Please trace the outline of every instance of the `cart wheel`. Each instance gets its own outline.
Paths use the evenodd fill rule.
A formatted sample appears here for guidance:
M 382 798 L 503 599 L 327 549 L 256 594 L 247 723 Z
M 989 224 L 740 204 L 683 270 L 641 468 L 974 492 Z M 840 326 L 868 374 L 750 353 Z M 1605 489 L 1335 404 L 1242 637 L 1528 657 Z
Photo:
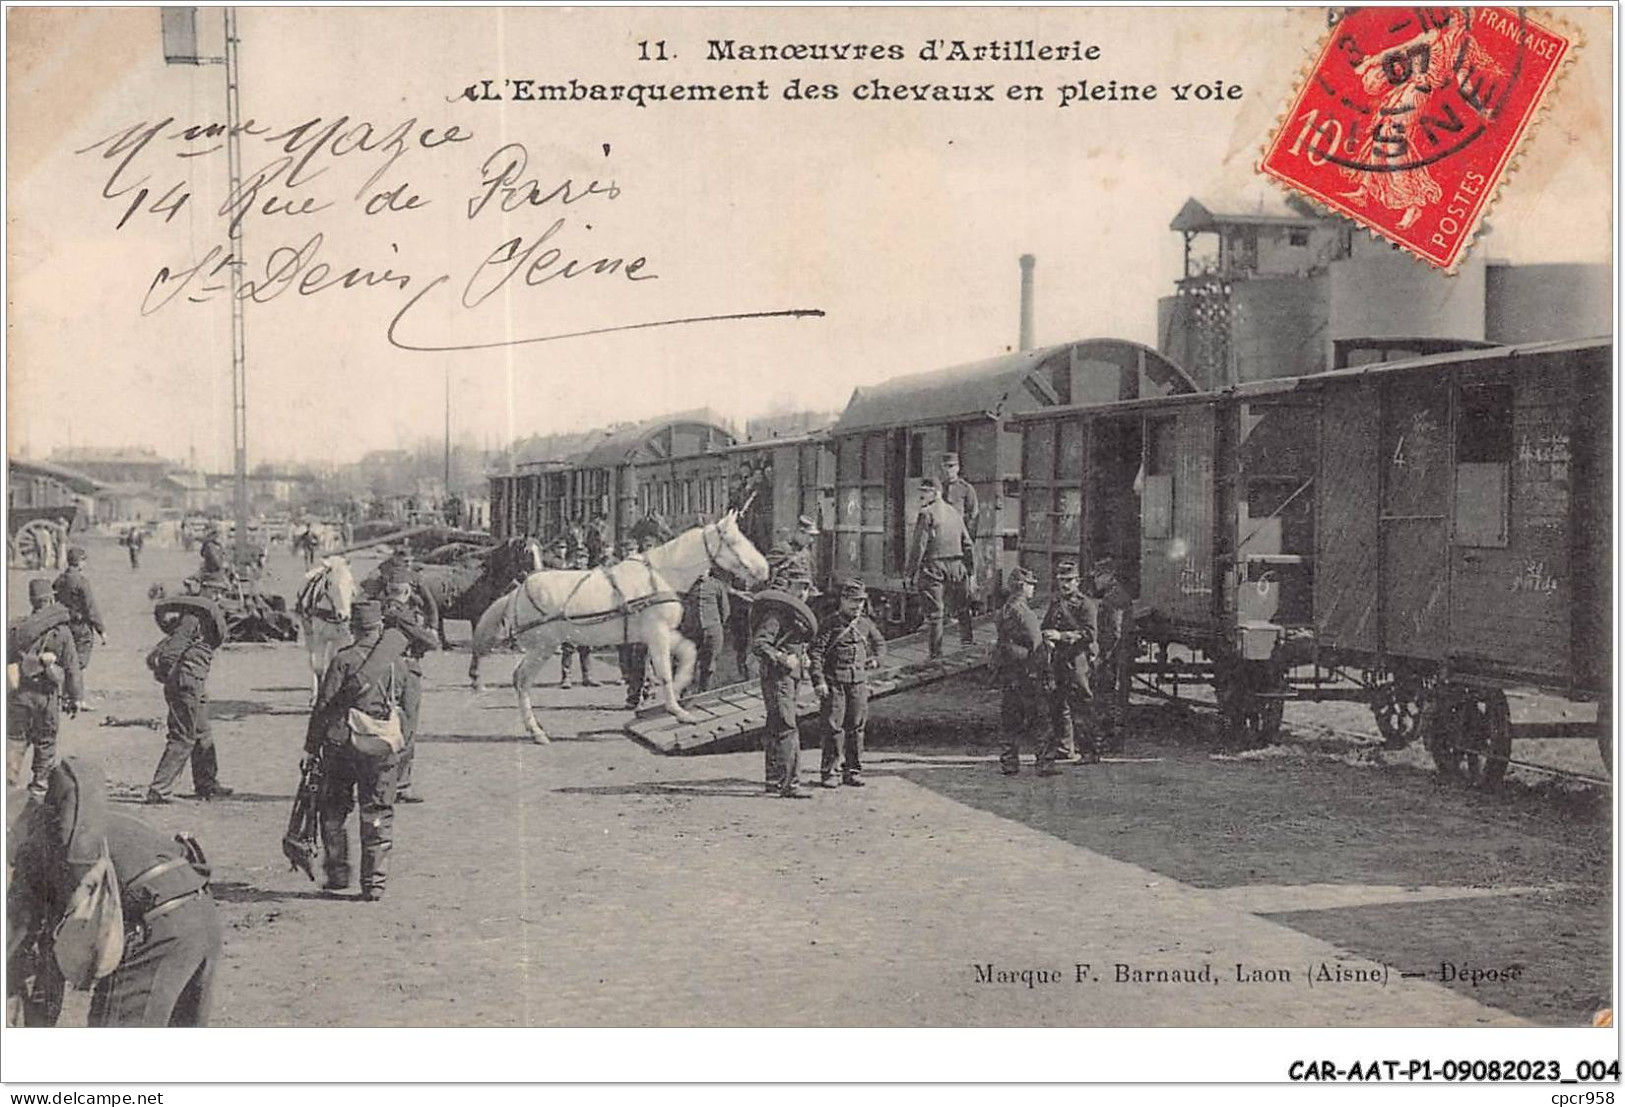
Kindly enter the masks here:
M 16 536 L 15 541 L 18 561 L 25 569 L 36 570 L 50 568 L 48 554 L 55 546 L 55 531 L 52 524 L 45 520 L 34 520 L 25 525 Z
M 1412 743 L 1419 733 L 1426 689 L 1421 679 L 1401 672 L 1391 679 L 1375 685 L 1372 691 L 1371 709 L 1385 748 L 1391 750 L 1403 749 Z
M 1231 748 L 1254 749 L 1268 745 L 1278 736 L 1284 709 L 1284 700 L 1258 694 L 1261 690 L 1275 691 L 1279 685 L 1264 665 L 1233 663 L 1220 667 L 1216 677 L 1216 695 L 1221 716 L 1225 744 Z
M 1484 791 L 1494 791 L 1504 778 L 1510 755 L 1511 730 L 1509 710 L 1504 692 L 1495 689 L 1480 696 L 1457 689 L 1430 699 L 1430 705 L 1437 704 L 1431 717 L 1425 718 L 1423 725 L 1428 746 L 1441 773 Z

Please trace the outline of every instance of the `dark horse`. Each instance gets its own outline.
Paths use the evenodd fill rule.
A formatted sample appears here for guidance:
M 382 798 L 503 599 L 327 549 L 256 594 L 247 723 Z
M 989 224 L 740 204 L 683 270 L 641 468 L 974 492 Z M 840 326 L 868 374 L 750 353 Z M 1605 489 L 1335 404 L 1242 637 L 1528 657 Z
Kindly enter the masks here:
M 470 547 L 447 564 L 425 564 L 418 566 L 417 574 L 425 589 L 432 594 L 440 612 L 440 626 L 435 628 L 444 642 L 444 623 L 448 620 L 462 620 L 474 625 L 491 604 L 529 574 L 541 568 L 541 547 L 535 539 L 516 536 L 490 548 Z M 375 591 L 377 580 L 376 576 L 362 585 L 370 593 Z

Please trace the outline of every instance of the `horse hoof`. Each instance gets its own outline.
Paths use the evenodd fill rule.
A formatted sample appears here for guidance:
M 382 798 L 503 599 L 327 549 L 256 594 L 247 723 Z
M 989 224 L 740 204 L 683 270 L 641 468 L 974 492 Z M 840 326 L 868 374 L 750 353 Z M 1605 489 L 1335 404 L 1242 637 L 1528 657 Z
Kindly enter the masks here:
M 680 722 L 686 725 L 692 725 L 697 723 L 698 719 L 688 711 L 679 708 L 668 712 Z
M 534 732 L 531 736 L 532 744 L 543 745 L 551 745 L 549 737 L 545 733 L 539 732 Z

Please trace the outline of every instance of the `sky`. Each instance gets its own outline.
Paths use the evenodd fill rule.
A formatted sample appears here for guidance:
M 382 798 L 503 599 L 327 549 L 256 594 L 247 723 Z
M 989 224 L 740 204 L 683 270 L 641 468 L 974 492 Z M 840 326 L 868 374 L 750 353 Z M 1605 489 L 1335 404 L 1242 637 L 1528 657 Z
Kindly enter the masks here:
M 776 409 L 840 409 L 857 385 L 991 356 L 1016 345 L 1019 255 L 1036 254 L 1036 339 L 1043 344 L 1104 335 L 1155 344 L 1156 303 L 1180 273 L 1181 240 L 1167 225 L 1188 196 L 1278 196 L 1253 167 L 1325 27 L 1317 9 L 243 9 L 239 9 L 241 113 L 260 130 L 242 140 L 244 173 L 268 177 L 242 220 L 245 274 L 264 298 L 244 302 L 249 463 L 340 461 L 441 436 L 449 381 L 453 438 L 477 446 L 704 406 L 737 420 Z M 226 149 L 219 139 L 180 133 L 225 120 L 223 68 L 163 64 L 157 9 L 9 10 L 7 451 L 33 457 L 71 446 L 142 446 L 216 470 L 231 466 L 230 302 L 218 262 L 228 249 Z M 1585 41 L 1535 129 L 1475 251 L 1518 261 L 1611 261 L 1611 13 L 1568 8 L 1563 17 Z M 518 102 L 506 81 L 570 82 L 769 85 L 769 101 L 732 103 Z M 1094 61 L 923 63 L 916 54 L 928 39 L 1098 45 Z M 709 42 L 898 44 L 905 60 L 751 62 L 707 59 Z M 859 103 L 852 91 L 873 82 L 991 84 L 995 103 Z M 1156 101 L 1058 104 L 1059 86 L 1078 82 L 1158 85 Z M 1175 102 L 1169 88 L 1179 82 L 1241 88 L 1238 100 Z M 838 89 L 837 100 L 785 100 L 781 90 L 792 81 Z M 117 139 L 171 119 L 125 163 Z M 761 313 L 770 317 L 618 329 L 664 320 Z M 1040 103 L 1005 100 L 1009 84 L 1041 86 Z M 489 79 L 505 99 L 470 101 L 463 90 Z M 202 12 L 205 48 L 218 45 L 219 9 Z M 525 339 L 601 329 L 611 333 L 536 343 Z M 352 267 L 375 277 L 348 289 L 338 279 Z M 488 196 L 522 147 L 525 164 Z M 189 285 L 175 276 L 213 257 Z

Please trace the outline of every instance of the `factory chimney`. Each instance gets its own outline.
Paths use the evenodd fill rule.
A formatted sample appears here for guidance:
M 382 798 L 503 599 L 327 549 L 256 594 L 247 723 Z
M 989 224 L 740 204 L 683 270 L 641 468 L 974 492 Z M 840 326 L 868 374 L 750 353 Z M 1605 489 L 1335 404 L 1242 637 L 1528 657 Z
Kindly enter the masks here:
M 1021 275 L 1019 333 L 1019 351 L 1026 351 L 1033 348 L 1033 273 L 1036 260 L 1035 255 L 1023 254 L 1019 260 Z

